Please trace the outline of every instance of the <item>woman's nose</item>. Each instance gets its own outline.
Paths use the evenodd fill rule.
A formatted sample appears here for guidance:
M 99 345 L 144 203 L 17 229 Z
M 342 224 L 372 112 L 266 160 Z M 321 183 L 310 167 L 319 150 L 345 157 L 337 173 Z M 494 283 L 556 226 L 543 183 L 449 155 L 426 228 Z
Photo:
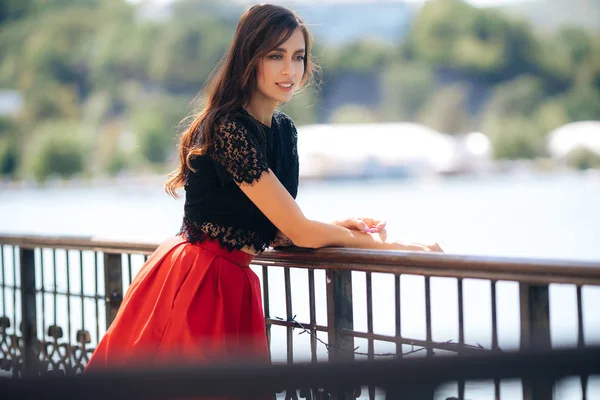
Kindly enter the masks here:
M 293 63 L 291 60 L 287 60 L 284 62 L 284 66 L 282 72 L 283 75 L 292 76 L 294 75 L 294 68 Z

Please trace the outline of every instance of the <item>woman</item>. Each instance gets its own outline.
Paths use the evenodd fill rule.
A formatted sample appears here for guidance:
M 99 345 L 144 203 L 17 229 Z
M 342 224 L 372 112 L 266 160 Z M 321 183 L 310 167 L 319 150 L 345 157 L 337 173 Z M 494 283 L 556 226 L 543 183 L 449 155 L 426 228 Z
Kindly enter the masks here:
M 163 243 L 150 257 L 132 283 L 115 319 L 90 359 L 87 370 L 106 365 L 129 365 L 140 362 L 156 363 L 174 358 L 179 362 L 187 360 L 196 362 L 221 361 L 240 357 L 268 361 L 269 354 L 258 278 L 248 266 L 255 255 L 271 245 L 291 244 L 313 249 L 331 246 L 362 248 L 439 251 L 439 247 L 385 241 L 385 224 L 379 220 L 354 218 L 330 224 L 307 219 L 295 201 L 298 185 L 297 133 L 293 123 L 284 113 L 276 111 L 278 105 L 289 101 L 295 91 L 310 81 L 315 67 L 310 59 L 311 38 L 306 27 L 296 15 L 281 6 L 260 5 L 249 8 L 240 18 L 230 50 L 215 70 L 206 89 L 206 106 L 179 138 L 179 167 L 166 182 L 166 191 L 176 197 L 176 191 L 184 186 L 186 195 L 182 228 L 178 236 Z

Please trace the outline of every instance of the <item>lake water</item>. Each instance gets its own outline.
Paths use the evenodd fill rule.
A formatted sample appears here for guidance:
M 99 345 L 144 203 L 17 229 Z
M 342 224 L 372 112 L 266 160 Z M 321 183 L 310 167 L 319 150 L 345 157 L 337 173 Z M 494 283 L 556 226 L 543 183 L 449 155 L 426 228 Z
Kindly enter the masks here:
M 596 174 L 564 174 L 560 175 L 512 175 L 469 178 L 464 177 L 422 180 L 387 180 L 320 182 L 301 182 L 298 201 L 307 217 L 325 221 L 354 215 L 383 218 L 388 222 L 389 235 L 414 240 L 436 240 L 447 253 L 600 261 L 600 180 Z M 0 189 L 0 232 L 30 234 L 98 236 L 111 239 L 159 241 L 177 232 L 181 220 L 183 200 L 173 200 L 163 192 L 160 180 L 151 180 L 144 183 L 44 188 Z M 465 279 L 465 341 L 470 344 L 491 345 L 490 282 Z M 432 302 L 433 340 L 458 340 L 456 280 L 444 278 L 432 278 Z M 577 339 L 577 322 L 575 288 L 569 285 L 551 285 L 551 318 L 552 340 L 555 345 L 574 345 Z M 519 343 L 518 286 L 511 282 L 499 282 L 497 288 L 499 346 L 504 349 L 515 349 Z M 406 275 L 401 279 L 403 336 L 425 339 L 423 278 Z M 383 334 L 394 334 L 393 280 L 388 275 L 373 274 L 374 331 Z M 585 336 L 588 343 L 600 343 L 600 314 L 596 311 L 600 300 L 600 287 L 583 287 Z M 299 321 L 308 321 L 307 275 L 305 270 L 293 270 L 293 307 Z M 366 331 L 366 302 L 364 273 L 353 273 L 355 329 Z M 285 318 L 283 271 L 276 268 L 270 274 L 271 315 Z M 317 323 L 326 323 L 324 274 L 317 273 Z M 285 359 L 285 330 L 276 326 L 273 330 L 273 356 L 276 361 Z M 467 399 L 493 398 L 493 387 L 478 383 L 467 386 Z M 309 335 L 294 335 L 295 359 L 306 359 L 309 347 Z M 557 398 L 581 398 L 579 386 L 571 381 L 557 387 Z M 518 384 L 507 382 L 502 385 L 503 398 L 521 398 Z M 588 398 L 600 398 L 600 381 L 591 381 Z M 375 352 L 383 353 L 393 350 L 386 343 L 375 343 Z M 367 343 L 358 339 L 359 351 L 366 351 Z M 319 344 L 319 357 L 324 359 L 327 352 Z M 441 389 L 438 398 L 443 399 L 450 391 Z M 44 271 L 45 282 L 51 282 L 51 277 Z M 134 273 L 141 264 L 139 259 L 134 266 Z M 78 283 L 78 275 L 71 278 Z M 93 343 L 97 339 L 92 331 Z

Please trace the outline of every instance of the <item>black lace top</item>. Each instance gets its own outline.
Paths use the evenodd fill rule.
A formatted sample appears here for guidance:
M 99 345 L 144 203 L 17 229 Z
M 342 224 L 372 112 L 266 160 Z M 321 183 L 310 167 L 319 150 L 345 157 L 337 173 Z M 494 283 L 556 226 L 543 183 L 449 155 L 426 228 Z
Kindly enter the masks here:
M 252 184 L 259 178 L 262 172 L 270 168 L 292 196 L 296 198 L 298 186 L 298 175 L 297 132 L 291 119 L 281 112 L 274 113 L 270 128 L 254 119 L 245 110 L 241 109 L 223 117 L 214 134 L 211 145 L 206 155 L 195 157 L 191 162 L 196 172 L 189 171 L 184 187 L 186 194 L 183 223 L 180 232 L 191 242 L 201 241 L 207 238 L 216 239 L 229 250 L 240 249 L 245 246 L 249 246 L 260 252 L 267 248 L 276 236 L 277 229 L 247 197 L 235 182 Z

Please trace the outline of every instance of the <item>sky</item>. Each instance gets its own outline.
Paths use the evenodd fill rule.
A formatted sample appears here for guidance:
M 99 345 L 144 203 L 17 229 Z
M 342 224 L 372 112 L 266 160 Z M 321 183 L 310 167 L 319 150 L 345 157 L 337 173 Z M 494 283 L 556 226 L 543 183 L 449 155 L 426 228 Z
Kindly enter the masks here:
M 255 1 L 258 3 L 271 3 L 275 4 L 280 3 L 289 3 L 308 4 L 317 2 L 322 3 L 342 3 L 355 2 L 370 3 L 400 1 L 417 4 L 424 3 L 429 0 L 269 0 Z M 486 7 L 520 3 L 535 1 L 533 0 L 465 0 L 477 7 Z M 132 3 L 149 2 L 160 3 L 169 3 L 174 0 L 127 0 Z M 241 1 L 248 4 L 250 1 L 246 0 Z

